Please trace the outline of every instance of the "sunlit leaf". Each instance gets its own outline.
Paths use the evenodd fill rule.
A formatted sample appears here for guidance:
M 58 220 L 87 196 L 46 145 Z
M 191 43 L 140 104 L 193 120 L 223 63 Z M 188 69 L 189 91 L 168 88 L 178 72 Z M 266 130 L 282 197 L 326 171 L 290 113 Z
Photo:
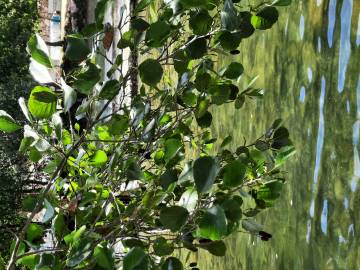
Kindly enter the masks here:
M 204 213 L 198 225 L 198 228 L 196 232 L 196 235 L 203 238 L 214 240 L 220 240 L 221 238 L 222 237 L 226 235 L 227 231 L 226 217 L 224 211 L 220 206 L 216 205 L 215 205 Z
M 56 109 L 57 97 L 55 93 L 49 88 L 41 86 L 37 86 L 32 90 L 28 103 L 28 107 L 31 114 L 36 118 L 41 119 L 45 119 L 49 118 L 55 113 Z
M 16 131 L 20 129 L 22 127 L 16 123 L 16 122 L 9 114 L 2 110 L 0 110 L 0 130 L 4 132 L 11 133 Z

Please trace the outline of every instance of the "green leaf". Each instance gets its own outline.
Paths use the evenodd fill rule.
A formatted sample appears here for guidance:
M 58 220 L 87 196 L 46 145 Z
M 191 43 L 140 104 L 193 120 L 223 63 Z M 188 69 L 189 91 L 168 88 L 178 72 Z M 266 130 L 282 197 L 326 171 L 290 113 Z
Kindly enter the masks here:
M 107 247 L 106 242 L 97 245 L 94 250 L 94 255 L 96 263 L 104 269 L 108 270 L 112 270 L 115 269 L 115 264 L 112 250 Z
M 54 208 L 47 199 L 45 199 L 44 202 L 44 208 L 46 209 L 45 213 L 41 222 L 43 223 L 47 223 L 50 219 L 51 220 L 55 213 L 55 212 Z
M 89 163 L 90 165 L 95 166 L 101 166 L 105 164 L 108 160 L 108 158 L 106 154 L 103 150 L 97 150 L 94 155 L 90 158 Z
M 245 97 L 242 95 L 240 95 L 240 97 L 239 95 L 235 101 L 235 109 L 241 109 L 243 106 L 245 102 Z
M 30 269 L 35 269 L 36 265 L 37 265 L 40 259 L 40 256 L 38 255 L 28 255 L 30 256 L 25 256 L 17 260 L 16 264 L 19 265 L 21 265 L 29 268 Z
M 183 266 L 180 260 L 174 257 L 170 257 L 168 258 L 167 258 L 163 265 L 162 264 L 161 270 L 183 270 Z
M 1 252 L 0 254 L 0 270 L 6 270 L 6 265 L 4 260 L 2 256 L 1 257 Z
M 251 23 L 256 29 L 265 30 L 270 28 L 277 22 L 279 15 L 278 10 L 274 7 L 269 6 L 264 8 L 259 12 L 251 18 Z
M 117 46 L 119 49 L 124 49 L 128 47 L 133 47 L 133 41 L 135 33 L 135 31 L 131 30 L 129 30 L 122 34 L 121 38 L 118 43 Z
M 219 43 L 224 50 L 231 51 L 237 49 L 240 44 L 242 38 L 240 33 L 232 33 L 229 31 L 221 31 L 216 35 L 215 39 L 217 43 Z
M 165 256 L 169 255 L 174 251 L 174 247 L 169 243 L 167 241 L 164 237 L 160 237 L 156 238 L 153 245 L 154 253 L 158 256 Z
M 64 99 L 64 111 L 65 113 L 69 111 L 70 109 L 75 103 L 77 99 L 77 95 L 74 89 L 67 85 L 65 81 L 61 78 L 61 83 L 63 91 Z
M 67 229 L 67 226 L 65 222 L 65 217 L 63 213 L 61 211 L 60 213 L 56 215 L 52 222 L 52 230 L 57 240 L 61 240 L 65 234 Z
M 204 238 L 214 240 L 219 240 L 224 236 L 227 234 L 227 230 L 226 217 L 224 211 L 220 206 L 216 205 L 206 211 L 203 215 L 199 222 L 197 231 L 196 232 L 196 236 Z
M 174 68 L 176 72 L 180 75 L 188 71 L 188 67 L 189 61 L 188 57 L 186 56 L 184 51 L 177 51 L 174 55 L 173 60 L 174 64 Z
M 47 119 L 51 117 L 55 112 L 56 111 L 57 97 L 55 93 L 49 88 L 41 86 L 37 86 L 32 90 L 28 103 L 28 107 L 30 112 L 35 118 L 42 119 Z
M 84 60 L 90 52 L 87 42 L 84 38 L 79 35 L 69 35 L 65 38 L 67 39 L 67 44 L 65 52 L 65 57 L 70 60 L 76 62 L 80 62 Z
M 109 133 L 113 135 L 123 135 L 127 130 L 129 126 L 128 122 L 129 122 L 128 116 L 120 115 L 117 114 L 113 116 L 109 124 L 110 125 L 109 129 Z
M 236 79 L 243 73 L 244 69 L 242 65 L 243 64 L 241 64 L 237 62 L 233 62 L 225 68 L 221 73 L 221 75 L 229 79 Z
M 219 147 L 224 148 L 226 146 L 230 143 L 231 143 L 233 139 L 231 135 L 230 135 L 226 137 L 221 144 L 221 146 Z
M 216 256 L 225 256 L 226 252 L 227 249 L 225 244 L 223 241 L 219 240 L 220 241 L 214 241 L 202 243 L 199 246 L 204 249 L 205 249 L 213 255 Z
M 92 239 L 88 237 L 84 237 L 76 240 L 74 235 L 74 240 L 71 246 L 70 247 L 67 257 L 66 264 L 68 267 L 74 267 L 78 265 L 91 256 L 93 250 L 92 248 L 93 242 L 92 244 Z
M 100 69 L 98 69 L 96 65 L 91 63 L 89 63 L 84 67 L 83 67 L 80 73 L 76 78 L 75 83 L 74 81 L 73 87 L 80 92 L 86 95 L 90 95 L 91 91 L 96 84 L 101 78 L 100 73 Z
M 241 38 L 247 38 L 251 36 L 255 31 L 255 29 L 251 23 L 252 13 L 246 11 L 244 12 L 240 12 L 238 18 L 239 16 L 240 21 L 239 30 Z
M 196 118 L 196 120 L 198 124 L 201 128 L 207 128 L 211 126 L 212 122 L 212 120 L 213 118 L 211 113 L 207 111 L 202 117 L 198 118 Z
M 205 38 L 197 38 L 190 43 L 189 43 L 186 49 L 186 54 L 192 59 L 197 59 L 201 58 L 206 54 L 207 50 L 207 42 Z
M 169 186 L 173 183 L 177 182 L 177 171 L 175 170 L 169 169 L 165 171 L 165 173 L 160 176 L 160 183 L 163 189 L 166 190 L 167 190 Z
M 275 158 L 275 168 L 279 167 L 279 166 L 283 165 L 284 162 L 290 157 L 296 153 L 295 147 L 293 146 L 282 147 L 281 149 L 277 154 Z
M 206 10 L 202 9 L 201 9 L 197 11 L 192 11 L 190 14 L 189 25 L 195 35 L 204 35 L 210 31 L 213 20 L 212 18 Z
M 166 163 L 168 163 L 172 161 L 172 160 L 176 158 L 183 148 L 183 145 L 181 141 L 177 139 L 167 139 L 165 143 L 164 159 Z
M 39 225 L 34 223 L 31 223 L 28 227 L 26 233 L 26 239 L 30 242 L 34 242 L 32 241 L 37 240 L 39 239 L 43 236 L 44 232 L 43 228 Z
M 203 157 L 201 157 L 197 159 L 194 163 L 193 168 L 193 173 L 196 186 L 198 193 L 202 193 L 206 192 L 210 190 L 216 178 L 218 171 L 218 166 L 217 162 L 214 158 L 207 156 Z
M 23 199 L 22 204 L 22 210 L 23 210 L 27 212 L 32 212 L 34 209 L 36 205 L 38 199 L 34 196 L 33 195 L 29 195 Z
M 142 32 L 149 28 L 150 24 L 143 19 L 138 17 L 133 19 L 132 19 L 130 23 L 131 23 L 131 28 L 136 30 L 140 32 Z
M 223 180 L 225 185 L 229 187 L 236 187 L 240 185 L 243 181 L 243 179 L 245 175 L 246 170 L 246 166 L 239 161 L 237 160 L 236 160 L 226 165 L 224 168 Z
M 197 189 L 190 187 L 192 188 L 188 188 L 182 195 L 178 202 L 178 205 L 183 207 L 187 209 L 190 213 L 191 212 L 195 210 L 198 199 L 198 194 L 196 190 Z
M 150 25 L 150 26 L 146 33 L 145 39 L 148 46 L 153 47 L 160 47 L 163 45 L 167 38 L 170 33 L 171 27 L 170 29 L 170 25 L 163 21 L 159 21 Z
M 49 56 L 49 52 L 46 44 L 39 34 L 31 36 L 27 44 L 27 49 L 32 58 L 33 59 L 37 62 L 44 66 L 48 68 L 52 68 L 52 64 L 51 60 Z
M 21 128 L 9 114 L 2 110 L 0 110 L 0 130 L 4 132 L 11 133 L 16 131 L 20 129 Z
M 223 11 L 221 13 L 221 17 L 222 27 L 227 30 L 230 31 L 232 31 L 238 29 L 239 25 L 239 19 L 237 15 L 237 12 L 233 4 L 232 0 L 225 0 L 224 5 Z
M 102 88 L 99 94 L 100 99 L 106 99 L 110 100 L 114 98 L 119 92 L 120 88 L 120 84 L 118 80 L 110 80 L 106 82 Z
M 271 4 L 271 6 L 286 6 L 291 5 L 292 1 L 293 0 L 274 0 Z
M 155 86 L 158 82 L 159 83 L 163 75 L 163 69 L 159 62 L 153 59 L 147 59 L 139 65 L 139 71 L 142 82 L 151 86 Z
M 138 247 L 136 247 L 132 249 L 125 255 L 123 262 L 123 270 L 145 270 L 149 269 L 149 261 L 148 257 L 142 248 Z
M 173 206 L 169 207 L 166 207 L 161 210 L 160 215 L 160 220 L 163 225 L 167 228 L 174 232 L 178 231 L 186 222 L 189 215 L 189 213 L 185 208 L 178 206 Z
M 263 185 L 259 188 L 256 194 L 256 199 L 265 201 L 265 203 L 269 206 L 271 206 L 274 201 L 278 198 L 280 197 L 282 190 L 284 184 L 280 181 L 274 180 Z
M 228 198 L 224 200 L 221 204 L 221 206 L 224 210 L 227 220 L 234 222 L 238 222 L 241 218 L 242 217 L 242 213 L 241 206 L 243 202 L 242 198 L 239 196 L 233 196 L 232 198 Z

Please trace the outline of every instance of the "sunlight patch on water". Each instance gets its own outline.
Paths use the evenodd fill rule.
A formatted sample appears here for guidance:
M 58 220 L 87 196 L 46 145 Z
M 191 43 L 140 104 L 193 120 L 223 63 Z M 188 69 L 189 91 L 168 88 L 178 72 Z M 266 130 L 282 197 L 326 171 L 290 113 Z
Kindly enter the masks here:
M 322 4 L 322 0 L 317 0 L 317 6 L 320 6 Z
M 341 243 L 346 243 L 346 239 L 341 235 L 339 235 L 338 242 Z
M 299 25 L 299 29 L 300 39 L 303 40 L 305 31 L 305 19 L 303 15 L 301 15 Z
M 325 131 L 324 109 L 325 97 L 326 79 L 322 75 L 321 82 L 321 92 L 319 102 L 319 121 L 318 132 L 316 150 L 316 156 L 314 173 L 313 180 L 313 191 L 318 181 L 319 172 L 320 168 L 322 151 L 323 147 Z
M 350 224 L 348 228 L 348 236 L 350 236 L 350 233 L 353 237 L 354 235 L 354 224 Z
M 284 35 L 287 36 L 288 31 L 288 27 L 289 19 L 288 17 L 287 19 L 284 31 Z
M 306 242 L 309 243 L 310 241 L 311 227 L 311 221 L 310 218 L 307 222 L 307 229 L 306 238 Z
M 324 234 L 327 234 L 327 224 L 328 208 L 328 200 L 326 199 L 324 200 L 323 209 L 321 215 L 321 229 Z
M 354 150 L 353 148 L 354 154 L 354 169 L 353 176 L 351 184 L 351 188 L 352 192 L 355 192 L 357 185 L 357 183 L 360 177 L 360 161 L 358 149 L 359 137 L 360 120 L 358 120 L 354 123 L 353 128 L 353 144 Z
M 318 52 L 320 53 L 322 48 L 321 39 L 322 38 L 318 37 L 318 41 L 317 46 Z
M 310 210 L 309 211 L 311 219 L 312 218 L 314 217 L 315 206 L 315 202 L 313 198 L 310 205 Z
M 344 89 L 346 74 L 348 63 L 350 58 L 351 48 L 350 40 L 351 32 L 352 3 L 353 4 L 352 0 L 344 0 L 341 11 L 341 23 L 340 46 L 339 59 L 338 82 L 338 92 L 342 92 Z
M 328 27 L 327 36 L 329 48 L 332 48 L 333 44 L 333 38 L 334 30 L 336 19 L 336 0 L 330 0 L 328 12 Z
M 350 111 L 350 103 L 348 99 L 346 103 L 346 107 L 348 114 Z
M 306 91 L 304 86 L 302 86 L 300 90 L 300 94 L 299 98 L 300 102 L 304 103 L 306 94 Z
M 311 67 L 308 67 L 307 71 L 308 79 L 309 83 L 311 83 L 313 78 L 313 73 Z
M 343 204 L 344 202 L 344 207 L 347 211 L 349 207 L 349 202 L 348 198 L 345 197 L 344 200 Z

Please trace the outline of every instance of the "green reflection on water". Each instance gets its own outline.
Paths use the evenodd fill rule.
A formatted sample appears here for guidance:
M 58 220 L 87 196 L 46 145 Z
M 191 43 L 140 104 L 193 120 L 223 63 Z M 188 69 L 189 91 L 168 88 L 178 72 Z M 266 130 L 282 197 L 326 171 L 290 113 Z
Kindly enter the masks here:
M 244 135 L 250 141 L 257 138 L 276 118 L 283 117 L 298 151 L 286 166 L 288 182 L 286 190 L 274 207 L 261 214 L 258 219 L 273 236 L 271 242 L 263 242 L 245 234 L 236 235 L 227 241 L 228 253 L 225 258 L 215 258 L 203 252 L 194 256 L 198 256 L 200 269 L 224 269 L 229 270 L 250 269 L 360 269 L 359 218 L 360 190 L 360 165 L 358 149 L 360 118 L 360 52 L 358 32 L 360 0 L 306 0 L 295 3 L 287 9 L 282 9 L 280 21 L 271 31 L 259 32 L 241 45 L 241 53 L 238 60 L 242 62 L 249 76 L 261 75 L 255 86 L 265 88 L 265 98 L 261 101 L 248 101 L 246 107 L 236 112 L 232 106 L 214 110 L 214 137 L 223 138 L 229 134 L 233 135 L 235 139 L 234 146 L 242 142 Z M 219 66 L 228 64 L 227 60 L 220 59 Z

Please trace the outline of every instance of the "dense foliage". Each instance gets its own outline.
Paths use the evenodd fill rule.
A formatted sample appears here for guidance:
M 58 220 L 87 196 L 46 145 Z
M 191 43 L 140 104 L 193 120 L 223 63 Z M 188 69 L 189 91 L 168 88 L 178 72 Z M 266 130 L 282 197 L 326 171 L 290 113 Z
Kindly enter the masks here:
M 9 112 L 17 119 L 23 119 L 22 113 L 18 109 L 17 101 L 19 97 L 26 95 L 34 84 L 32 79 L 28 72 L 28 59 L 26 51 L 26 43 L 33 32 L 37 17 L 36 1 L 22 0 L 6 0 L 1 2 L 0 9 L 0 78 L 0 108 Z M 18 208 L 20 201 L 22 185 L 23 181 L 21 181 L 23 174 L 18 165 L 24 161 L 16 155 L 21 137 L 17 134 L 0 134 L 0 177 L 1 181 L 0 194 L 0 252 L 4 254 L 7 250 L 12 237 L 8 229 L 17 227 L 21 222 L 14 210 Z
M 38 195 L 25 198 L 22 209 L 30 215 L 12 246 L 7 269 L 13 269 L 17 265 L 33 269 L 196 269 L 196 263 L 186 266 L 173 254 L 176 249 L 185 248 L 193 252 L 203 249 L 216 256 L 223 256 L 226 252 L 225 238 L 232 233 L 244 230 L 266 241 L 272 237 L 252 218 L 271 205 L 280 195 L 285 181 L 280 166 L 294 151 L 287 129 L 278 120 L 253 142 L 243 144 L 233 151 L 229 150 L 230 136 L 219 142 L 211 136 L 210 128 L 212 121 L 211 107 L 231 103 L 239 110 L 247 99 L 262 97 L 262 91 L 251 86 L 239 90 L 238 81 L 244 71 L 242 63 L 234 62 L 225 67 L 216 67 L 216 59 L 220 56 L 240 53 L 237 49 L 242 39 L 248 38 L 256 31 L 271 28 L 279 16 L 276 6 L 287 5 L 290 1 L 278 0 L 273 3 L 250 6 L 229 0 L 181 0 L 168 2 L 145 0 L 140 1 L 131 16 L 123 16 L 118 29 L 129 23 L 130 30 L 123 32 L 117 46 L 122 52 L 129 49 L 140 53 L 142 60 L 138 66 L 125 69 L 122 54 L 117 55 L 115 62 L 105 57 L 113 66 L 103 77 L 103 70 L 96 62 L 110 46 L 114 29 L 103 23 L 106 7 L 112 1 L 101 0 L 96 7 L 96 22 L 85 27 L 82 32 L 68 36 L 65 58 L 74 63 L 74 69 L 62 76 L 60 85 L 53 81 L 49 71 L 53 66 L 45 44 L 38 35 L 32 36 L 27 44 L 31 57 L 30 72 L 39 85 L 32 90 L 28 100 L 19 99 L 20 106 L 28 122 L 22 127 L 3 110 L 0 116 L 0 129 L 8 133 L 23 128 L 25 134 L 19 149 L 34 163 L 47 162 L 42 172 L 47 175 L 47 185 Z M 131 96 L 128 86 L 132 72 L 138 72 L 141 80 L 137 95 Z M 84 96 L 82 104 L 76 108 L 78 95 Z M 141 16 L 147 8 L 151 18 Z

